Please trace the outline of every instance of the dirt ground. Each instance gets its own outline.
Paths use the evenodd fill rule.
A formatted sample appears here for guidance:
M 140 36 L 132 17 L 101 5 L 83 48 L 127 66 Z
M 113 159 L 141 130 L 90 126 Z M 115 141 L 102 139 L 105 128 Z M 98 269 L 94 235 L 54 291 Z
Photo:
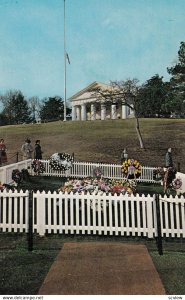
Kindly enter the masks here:
M 145 245 L 130 244 L 109 242 L 108 243 L 98 242 L 82 242 L 80 243 L 65 243 L 63 248 L 52 265 L 39 291 L 39 295 L 165 295 L 165 290 Z

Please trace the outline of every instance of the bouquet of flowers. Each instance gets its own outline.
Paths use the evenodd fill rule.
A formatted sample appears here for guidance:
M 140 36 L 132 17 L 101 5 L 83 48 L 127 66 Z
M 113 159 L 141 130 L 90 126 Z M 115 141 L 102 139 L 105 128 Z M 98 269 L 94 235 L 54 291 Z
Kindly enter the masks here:
M 21 183 L 23 179 L 23 175 L 22 172 L 17 169 L 14 169 L 12 172 L 12 180 L 17 184 Z
M 45 170 L 44 164 L 39 160 L 34 160 L 31 165 L 32 168 L 35 173 L 40 174 L 38 173 L 43 173 Z
M 135 180 L 129 180 L 123 179 L 125 180 L 110 180 L 111 184 L 110 183 L 111 189 L 111 193 L 123 194 L 127 194 L 126 193 L 130 195 L 131 194 L 135 193 L 136 191 L 136 186 L 137 184 Z
M 124 176 L 129 178 L 130 175 L 130 178 L 138 178 L 140 177 L 142 168 L 139 162 L 139 161 L 132 159 L 128 159 L 124 161 L 122 167 L 122 172 L 124 175 Z
M 98 167 L 94 169 L 93 172 L 93 176 L 99 178 L 103 176 L 103 170 L 99 167 Z
M 165 168 L 161 167 L 156 168 L 153 172 L 153 176 L 155 180 L 159 180 L 159 181 L 164 179 L 165 172 Z
M 50 158 L 49 164 L 53 170 L 60 171 L 65 171 L 69 170 L 72 166 L 74 161 L 73 157 L 69 154 L 65 153 L 54 153 Z
M 172 187 L 176 190 L 181 188 L 182 185 L 182 181 L 180 177 L 177 177 L 179 178 L 174 179 L 172 183 Z
M 75 193 L 75 191 L 79 193 L 83 191 L 88 192 L 104 193 L 109 193 L 109 192 L 113 194 L 115 193 L 120 194 L 129 194 L 135 193 L 136 189 L 136 182 L 133 180 L 117 180 L 90 178 L 86 178 L 81 180 L 77 179 L 72 179 L 66 182 L 65 182 L 64 186 L 59 189 L 59 191 L 66 192 L 70 193 L 71 191 Z

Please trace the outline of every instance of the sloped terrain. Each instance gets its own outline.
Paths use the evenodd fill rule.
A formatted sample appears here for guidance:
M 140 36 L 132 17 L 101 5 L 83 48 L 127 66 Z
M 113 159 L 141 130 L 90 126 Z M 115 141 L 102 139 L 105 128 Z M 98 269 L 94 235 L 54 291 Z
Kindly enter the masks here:
M 123 149 L 126 148 L 130 158 L 138 159 L 142 165 L 149 166 L 163 166 L 165 162 L 165 154 L 168 148 L 172 148 L 173 159 L 176 167 L 180 162 L 181 171 L 185 173 L 185 141 L 184 137 L 185 127 L 185 119 L 140 119 L 140 127 L 145 146 L 145 150 L 140 148 L 135 128 L 135 119 L 128 119 L 126 120 L 116 120 L 76 122 L 69 121 L 65 122 L 56 122 L 40 124 L 30 124 L 10 126 L 1 127 L 1 135 L 5 140 L 8 150 L 8 157 L 9 163 L 16 161 L 16 153 L 19 152 L 19 160 L 22 160 L 20 149 L 26 137 L 30 137 L 33 145 L 36 139 L 40 139 L 43 152 L 43 158 L 48 159 L 54 152 L 67 152 L 75 155 L 75 160 L 81 161 L 112 163 L 120 163 L 120 156 Z

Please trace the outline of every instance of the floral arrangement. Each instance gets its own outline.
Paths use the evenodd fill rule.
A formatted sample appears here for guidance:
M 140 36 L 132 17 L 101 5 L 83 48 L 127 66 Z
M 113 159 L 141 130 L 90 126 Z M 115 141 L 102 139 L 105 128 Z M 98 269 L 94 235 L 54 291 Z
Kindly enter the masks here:
M 39 160 L 34 160 L 31 165 L 32 168 L 35 173 L 40 174 L 38 173 L 43 173 L 45 170 L 44 164 Z
M 155 180 L 160 180 L 158 181 L 163 180 L 165 173 L 165 168 L 161 167 L 156 168 L 153 172 L 154 181 Z
M 98 178 L 103 177 L 103 170 L 99 167 L 98 167 L 94 169 L 93 172 L 93 176 Z
M 122 165 L 122 171 L 123 175 L 129 179 L 129 178 L 134 179 L 134 178 L 138 178 L 140 177 L 142 168 L 138 160 L 130 159 L 128 159 L 124 161 Z
M 58 171 L 66 171 L 70 169 L 72 167 L 74 159 L 70 154 L 64 153 L 54 153 L 50 158 L 50 159 L 49 163 L 52 169 Z
M 23 179 L 23 175 L 22 171 L 18 170 L 19 169 L 14 169 L 12 172 L 12 180 L 17 184 L 21 183 Z
M 177 177 L 179 178 L 174 179 L 172 183 L 172 187 L 176 190 L 181 188 L 182 185 L 182 181 L 180 177 Z
M 172 167 L 167 168 L 165 167 L 160 167 L 156 168 L 153 172 L 153 177 L 155 180 L 159 180 L 160 181 L 164 184 L 165 184 L 169 187 L 171 184 L 172 186 L 172 181 L 175 179 L 176 169 Z
M 59 191 L 71 193 L 70 192 L 76 193 L 77 192 L 79 193 L 83 191 L 83 192 L 98 193 L 109 193 L 116 194 L 114 193 L 121 194 L 130 194 L 128 195 L 135 193 L 136 189 L 136 182 L 133 180 L 116 180 L 106 179 L 100 178 L 102 179 L 94 178 L 87 178 L 80 180 L 76 179 L 72 179 L 66 182 L 65 182 L 64 186 L 59 189 Z
M 174 167 L 159 167 L 154 170 L 153 175 L 154 180 L 159 180 L 161 181 L 161 185 L 163 185 L 165 194 L 166 193 L 169 193 L 169 190 L 172 189 L 178 189 L 178 187 L 175 187 L 180 185 L 180 181 L 176 181 L 175 176 L 177 171 L 176 170 Z
M 177 172 L 175 168 L 171 167 L 167 168 L 165 168 L 164 181 L 166 181 L 171 184 L 172 184 L 172 182 L 175 178 L 175 176 L 176 172 Z

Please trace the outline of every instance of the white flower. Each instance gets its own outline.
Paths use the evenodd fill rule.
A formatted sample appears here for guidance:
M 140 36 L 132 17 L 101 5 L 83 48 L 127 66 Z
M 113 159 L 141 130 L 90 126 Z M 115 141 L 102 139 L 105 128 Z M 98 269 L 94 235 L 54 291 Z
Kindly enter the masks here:
M 51 157 L 52 160 L 55 160 L 60 161 L 60 157 L 58 153 L 54 153 Z
M 64 153 L 54 153 L 50 158 L 50 166 L 55 170 L 61 171 L 65 171 L 69 170 L 72 166 L 73 161 L 73 157 L 71 155 Z

